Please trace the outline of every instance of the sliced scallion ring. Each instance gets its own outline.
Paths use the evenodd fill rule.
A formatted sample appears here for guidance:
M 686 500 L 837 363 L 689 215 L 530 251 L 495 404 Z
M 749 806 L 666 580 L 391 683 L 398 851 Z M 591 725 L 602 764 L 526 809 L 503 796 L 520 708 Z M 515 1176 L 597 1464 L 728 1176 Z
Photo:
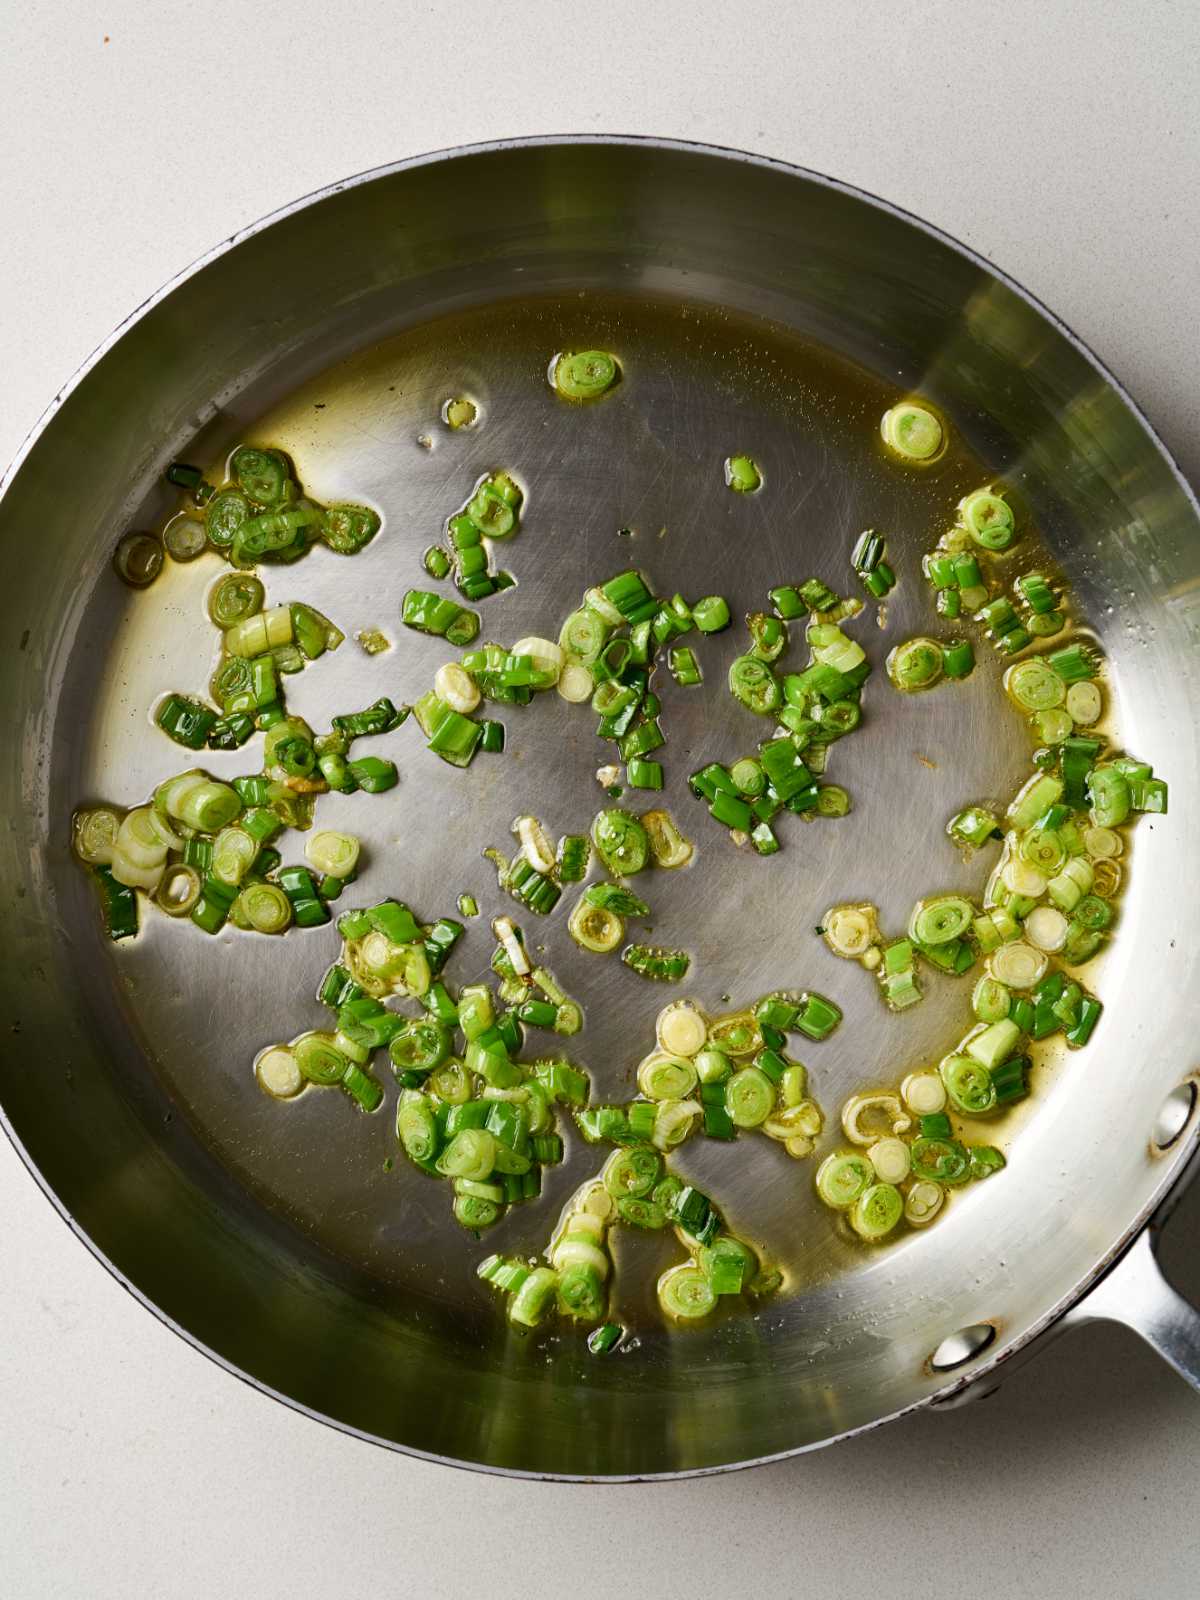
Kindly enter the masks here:
M 773 1112 L 761 1125 L 761 1131 L 769 1137 L 785 1143 L 797 1137 L 813 1140 L 820 1134 L 823 1126 L 823 1118 L 817 1103 L 803 1098 L 798 1103 Z
M 936 1073 L 927 1070 L 908 1075 L 901 1086 L 901 1093 L 905 1104 L 915 1116 L 933 1115 L 943 1111 L 946 1104 L 946 1093 L 944 1085 Z
M 596 661 L 608 638 L 612 624 L 588 604 L 567 615 L 560 629 L 559 644 L 568 659 L 590 666 Z
M 649 854 L 649 840 L 645 829 L 639 820 L 629 813 L 618 808 L 610 808 L 599 812 L 593 822 L 591 832 L 592 841 L 606 868 L 615 876 L 635 875 L 646 866 Z
M 1087 855 L 1094 861 L 1118 857 L 1123 851 L 1123 842 L 1119 833 L 1106 827 L 1090 826 L 1083 830 L 1082 841 Z
M 828 817 L 841 817 L 849 814 L 852 804 L 849 792 L 843 787 L 833 784 L 823 784 L 818 787 L 816 813 Z M 822 726 L 828 727 L 829 722 L 828 714 Z M 825 710 L 830 713 L 835 707 L 829 706 Z M 853 702 L 841 702 L 850 706 Z
M 1120 867 L 1116 861 L 1110 858 L 1103 858 L 1095 861 L 1094 868 L 1093 894 L 1104 899 L 1111 899 L 1119 890 L 1122 876 Z
M 1074 732 L 1074 721 L 1066 709 L 1061 706 L 1036 712 L 1031 719 L 1040 741 L 1046 745 L 1060 744 Z
M 968 1054 L 953 1054 L 943 1059 L 939 1069 L 950 1103 L 957 1111 L 966 1116 L 984 1115 L 995 1107 L 996 1091 L 988 1068 Z
M 90 865 L 107 864 L 111 863 L 121 822 L 120 814 L 108 807 L 99 807 L 78 812 L 74 819 L 73 844 L 76 853 L 81 860 Z
M 918 636 L 896 646 L 887 657 L 886 666 L 889 677 L 896 688 L 906 693 L 920 692 L 930 688 L 942 677 L 944 661 L 942 648 L 937 642 L 926 637 Z
M 1036 657 L 1016 663 L 1007 670 L 1004 676 L 1004 686 L 1010 697 L 1020 709 L 1030 713 L 1041 712 L 1062 706 L 1067 698 L 1067 689 L 1062 679 L 1042 660 Z
M 875 1171 L 871 1162 L 865 1154 L 841 1152 L 829 1155 L 818 1168 L 815 1181 L 818 1195 L 827 1206 L 837 1210 L 848 1210 L 875 1180 Z
M 975 909 L 965 897 L 947 894 L 933 897 L 918 902 L 910 919 L 909 936 L 919 944 L 934 946 L 949 942 L 962 936 L 970 927 L 975 916 Z
M 990 1072 L 1010 1056 L 1016 1047 L 1020 1037 L 1020 1030 L 1011 1019 L 1005 1019 L 984 1027 L 968 1036 L 964 1044 L 964 1053 Z M 947 1079 L 942 1073 L 943 1083 Z
M 283 889 L 276 884 L 263 882 L 249 885 L 241 891 L 236 902 L 237 907 L 248 926 L 258 932 L 270 935 L 283 933 L 291 923 L 293 914 L 291 903 Z
M 472 1098 L 472 1081 L 462 1062 L 456 1058 L 450 1058 L 434 1069 L 427 1080 L 428 1089 L 442 1102 L 448 1105 L 464 1104 Z
M 977 1019 L 986 1023 L 1003 1020 L 1008 1017 L 1011 1005 L 1011 996 L 1007 987 L 997 976 L 985 975 L 978 980 L 972 994 L 972 1009 Z
M 870 1185 L 854 1203 L 849 1212 L 850 1225 L 862 1239 L 873 1241 L 884 1237 L 895 1228 L 903 1216 L 904 1200 L 900 1191 L 891 1183 L 877 1182 Z
M 165 862 L 168 846 L 154 826 L 152 807 L 136 807 L 126 814 L 120 825 L 114 842 L 113 861 L 119 865 L 126 863 L 138 869 L 161 868 Z
M 167 553 L 175 561 L 181 563 L 190 562 L 202 554 L 208 543 L 206 530 L 203 522 L 182 512 L 169 521 L 163 529 L 163 543 Z
M 300 1069 L 294 1050 L 285 1046 L 272 1046 L 262 1052 L 256 1059 L 254 1069 L 257 1082 L 264 1092 L 276 1099 L 287 1099 L 295 1097 L 304 1088 L 305 1078 Z
M 604 1169 L 603 1182 L 608 1193 L 617 1199 L 627 1196 L 641 1197 L 649 1194 L 662 1175 L 662 1159 L 658 1152 L 645 1145 L 633 1145 L 613 1153 Z
M 625 920 L 614 912 L 590 903 L 581 897 L 574 908 L 568 921 L 568 931 L 573 939 L 584 949 L 598 953 L 607 953 L 622 943 L 625 937 Z
M 729 669 L 729 689 L 735 698 L 755 714 L 766 716 L 776 711 L 782 703 L 782 687 L 768 664 L 752 654 L 735 658 Z
M 361 856 L 361 843 L 356 836 L 332 830 L 316 832 L 305 843 L 304 853 L 309 863 L 324 875 L 344 880 L 349 879 L 356 871 Z
M 544 687 L 550 687 L 557 683 L 564 661 L 564 652 L 557 642 L 537 636 L 526 636 L 516 642 L 509 653 L 513 656 L 527 656 L 532 659 L 538 671 L 545 679 Z
M 690 1099 L 681 1100 L 672 1099 L 658 1102 L 652 1136 L 652 1141 L 657 1148 L 664 1151 L 671 1149 L 683 1142 L 692 1133 L 703 1113 L 703 1108 L 698 1101 Z
M 923 1178 L 910 1186 L 905 1196 L 905 1218 L 910 1226 L 918 1228 L 926 1226 L 934 1220 L 944 1204 L 945 1191 L 939 1183 Z
M 553 1305 L 558 1286 L 558 1274 L 548 1266 L 534 1269 L 523 1282 L 510 1301 L 508 1316 L 510 1321 L 520 1326 L 532 1328 L 537 1326 L 548 1314 Z
M 941 452 L 944 441 L 944 431 L 940 420 L 928 409 L 911 401 L 904 401 L 890 408 L 883 416 L 880 430 L 885 443 L 904 459 L 917 462 L 929 462 Z
M 611 627 L 621 627 L 624 623 L 624 616 L 620 610 L 604 593 L 600 587 L 594 587 L 587 590 L 584 596 L 584 607 L 593 611 L 606 623 Z
M 303 1035 L 293 1042 L 292 1048 L 299 1071 L 306 1081 L 321 1086 L 330 1086 L 341 1082 L 348 1065 L 348 1058 L 335 1047 L 332 1035 L 326 1032 L 314 1031 Z
M 1046 892 L 1048 879 L 1045 873 L 1020 856 L 1013 856 L 1006 861 L 1001 869 L 1001 879 L 1005 887 L 1014 894 L 1036 899 Z
M 173 863 L 165 869 L 155 894 L 156 903 L 169 915 L 177 917 L 189 914 L 201 894 L 201 877 L 195 869 L 183 863 Z
M 1099 720 L 1103 710 L 1103 699 L 1101 691 L 1097 684 L 1090 680 L 1080 680 L 1070 685 L 1066 692 L 1066 709 L 1075 723 L 1081 726 L 1090 726 Z
M 620 376 L 620 368 L 614 356 L 607 352 L 595 350 L 578 352 L 563 352 L 555 356 L 550 363 L 549 378 L 552 385 L 562 397 L 575 401 L 585 401 L 597 399 L 615 385 Z
M 762 1036 L 753 1012 L 746 1011 L 724 1015 L 713 1020 L 709 1025 L 708 1040 L 710 1045 L 728 1057 L 738 1057 L 757 1053 L 762 1047 Z
M 638 1087 L 645 1098 L 653 1100 L 684 1100 L 697 1085 L 697 1071 L 690 1060 L 656 1052 L 645 1058 L 639 1066 L 637 1074 Z
M 514 922 L 507 915 L 492 920 L 492 932 L 503 947 L 515 974 L 518 978 L 526 976 L 532 969 L 529 959 Z
M 595 688 L 594 676 L 588 667 L 576 661 L 568 660 L 564 665 L 555 686 L 560 697 L 569 703 L 578 704 L 585 702 L 591 698 Z
M 867 1156 L 879 1181 L 898 1186 L 908 1177 L 910 1169 L 910 1159 L 908 1146 L 904 1141 L 894 1136 L 888 1136 L 879 1140 L 868 1149 Z
M 161 572 L 164 558 L 163 548 L 159 540 L 145 533 L 130 533 L 121 539 L 114 555 L 114 567 L 121 580 L 131 587 L 137 589 L 148 587 Z
M 876 908 L 868 903 L 842 905 L 829 909 L 822 920 L 825 941 L 834 953 L 847 959 L 859 959 L 873 946 L 878 943 L 880 937 L 876 919 Z
M 1060 869 L 1067 856 L 1066 844 L 1058 830 L 1036 826 L 1022 834 L 1018 847 L 1019 854 L 1026 862 L 1040 873 L 1051 876 Z
M 965 1147 L 957 1140 L 922 1136 L 914 1140 L 910 1148 L 910 1159 L 914 1178 L 954 1186 L 967 1182 L 970 1174 L 969 1156 Z
M 1024 924 L 1025 939 L 1038 950 L 1052 953 L 1062 949 L 1066 942 L 1069 926 L 1067 918 L 1055 906 L 1036 906 L 1026 918 Z
M 223 882 L 235 886 L 239 884 L 254 862 L 260 847 L 257 841 L 239 827 L 231 826 L 222 829 L 214 840 L 212 858 L 212 874 Z
M 657 1293 L 661 1308 L 668 1316 L 683 1321 L 695 1321 L 707 1315 L 715 1308 L 717 1297 L 705 1272 L 697 1265 L 685 1264 L 670 1269 L 658 1280 Z
M 731 1120 L 739 1127 L 752 1128 L 764 1122 L 770 1114 L 775 1100 L 775 1088 L 770 1078 L 758 1068 L 749 1066 L 734 1072 L 725 1085 L 725 1107 Z
M 682 1000 L 669 1005 L 660 1012 L 656 1021 L 656 1038 L 661 1048 L 667 1055 L 690 1060 L 702 1050 L 707 1038 L 707 1021 L 692 1001 Z
M 988 966 L 993 979 L 1007 987 L 1022 990 L 1032 988 L 1045 974 L 1047 963 L 1045 953 L 1022 940 L 1017 940 L 1002 945 L 988 957 Z M 987 1017 L 980 1020 L 997 1021 L 1001 1017 Z
M 906 1115 L 899 1096 L 889 1091 L 874 1091 L 852 1095 L 843 1105 L 841 1115 L 843 1131 L 851 1143 L 869 1148 L 883 1133 L 903 1133 L 911 1124 L 911 1119 Z
M 973 540 L 983 548 L 993 551 L 1008 549 L 1016 536 L 1012 509 L 1002 497 L 988 490 L 977 490 L 960 501 L 959 510 L 961 521 Z

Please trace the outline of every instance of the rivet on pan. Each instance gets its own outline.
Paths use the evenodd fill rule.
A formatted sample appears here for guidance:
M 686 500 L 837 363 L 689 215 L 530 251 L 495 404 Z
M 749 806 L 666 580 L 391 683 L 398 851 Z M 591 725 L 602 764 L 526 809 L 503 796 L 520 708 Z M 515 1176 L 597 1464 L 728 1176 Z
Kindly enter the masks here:
M 1165 1151 L 1177 1142 L 1190 1121 L 1197 1102 L 1197 1083 L 1189 1078 L 1172 1090 L 1163 1103 L 1153 1128 L 1152 1140 L 1155 1151 Z
M 988 1348 L 996 1337 L 996 1328 L 992 1323 L 981 1322 L 963 1328 L 945 1338 L 935 1350 L 929 1360 L 929 1367 L 936 1372 L 951 1371 L 965 1364 Z

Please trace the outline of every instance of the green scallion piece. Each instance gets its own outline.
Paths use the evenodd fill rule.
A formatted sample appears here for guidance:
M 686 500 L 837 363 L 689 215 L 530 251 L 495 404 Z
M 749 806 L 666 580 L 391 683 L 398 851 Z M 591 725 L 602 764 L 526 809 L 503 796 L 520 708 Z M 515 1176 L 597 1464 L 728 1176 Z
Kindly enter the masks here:
M 763 481 L 761 472 L 751 457 L 743 455 L 728 456 L 724 463 L 725 482 L 730 489 L 739 494 L 753 493 L 760 489 Z
M 616 1349 L 624 1336 L 624 1329 L 620 1324 L 606 1323 L 593 1330 L 588 1339 L 588 1348 L 591 1354 L 598 1356 L 605 1355 Z
M 639 944 L 631 944 L 622 951 L 621 958 L 625 965 L 643 977 L 657 981 L 678 982 L 686 975 L 690 965 L 690 958 L 686 952 Z
M 178 744 L 193 750 L 203 748 L 217 720 L 217 714 L 205 705 L 176 694 L 172 694 L 162 701 L 155 714 L 156 724 Z
M 694 652 L 689 647 L 680 647 L 670 650 L 668 658 L 669 668 L 676 682 L 683 686 L 695 686 L 702 682 L 702 673 Z
M 384 792 L 394 787 L 398 781 L 398 773 L 394 762 L 375 757 L 366 757 L 358 760 L 348 762 L 346 770 L 356 786 L 371 794 Z
M 635 757 L 627 763 L 626 770 L 627 783 L 631 788 L 647 790 L 661 790 L 663 786 L 664 770 L 660 763 Z
M 991 551 L 1000 551 L 1008 548 L 1016 536 L 1012 509 L 1002 497 L 988 490 L 979 490 L 969 495 L 960 503 L 959 510 L 961 520 L 971 537 L 982 547 Z
M 974 668 L 975 662 L 974 650 L 969 640 L 959 638 L 950 641 L 944 646 L 942 662 L 944 673 L 949 679 L 962 679 L 970 675 Z
M 924 637 L 917 637 L 896 646 L 888 656 L 886 665 L 889 677 L 896 688 L 907 694 L 930 689 L 943 674 L 945 663 L 944 653 L 937 641 Z
M 551 364 L 551 383 L 561 397 L 574 401 L 595 400 L 607 392 L 620 380 L 620 366 L 610 353 L 594 350 L 560 353 Z
M 108 937 L 114 942 L 137 935 L 139 924 L 139 915 L 136 893 L 134 889 L 118 882 L 113 876 L 108 864 L 94 865 L 93 872 L 101 894 L 103 920 Z
M 744 655 L 735 659 L 729 670 L 729 688 L 734 698 L 757 715 L 769 716 L 777 710 L 782 700 L 781 686 L 768 664 L 753 655 Z
M 691 608 L 693 621 L 700 632 L 707 634 L 718 632 L 730 625 L 730 610 L 726 601 L 720 596 L 707 596 L 696 602 Z

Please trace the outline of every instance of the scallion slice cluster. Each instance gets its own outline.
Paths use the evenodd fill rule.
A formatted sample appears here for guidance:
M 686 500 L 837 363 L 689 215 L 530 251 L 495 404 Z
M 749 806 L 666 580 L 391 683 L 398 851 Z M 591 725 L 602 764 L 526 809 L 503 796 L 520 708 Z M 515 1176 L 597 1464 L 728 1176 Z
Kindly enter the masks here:
M 729 674 L 729 692 L 747 709 L 776 723 L 772 736 L 761 742 L 755 754 L 731 764 L 709 763 L 692 773 L 689 783 L 693 793 L 707 802 L 710 815 L 727 829 L 738 845 L 751 844 L 758 855 L 773 855 L 780 849 L 776 819 L 785 811 L 805 816 L 843 817 L 850 809 L 850 797 L 844 789 L 816 781 L 825 770 L 831 745 L 861 725 L 861 690 L 871 670 L 863 648 L 843 632 L 840 624 L 862 611 L 862 602 L 841 599 L 820 580 L 812 577 L 799 585 L 783 585 L 769 592 L 774 612 L 748 615 L 751 650 L 733 661 Z M 809 617 L 805 635 L 811 652 L 808 665 L 799 673 L 780 673 L 775 666 L 789 644 L 788 622 Z
M 818 1175 L 818 1192 L 864 1240 L 882 1239 L 902 1222 L 923 1228 L 941 1211 L 949 1189 L 1000 1169 L 1004 1157 L 991 1146 L 972 1146 L 956 1136 L 952 1120 L 996 1117 L 1027 1095 L 1038 1044 L 1060 1038 L 1070 1050 L 1087 1044 L 1102 1014 L 1102 1004 L 1074 975 L 1101 951 L 1115 921 L 1125 832 L 1140 813 L 1163 814 L 1168 804 L 1167 787 L 1147 763 L 1109 750 L 1093 729 L 1105 707 L 1098 681 L 1103 666 L 1093 640 L 1081 637 L 1010 664 L 1003 679 L 1010 702 L 1026 717 L 1035 740 L 1034 769 L 1000 816 L 986 806 L 970 805 L 952 816 L 946 832 L 969 856 L 997 841 L 1001 847 L 979 902 L 959 893 L 937 893 L 917 902 L 902 936 L 883 936 L 875 906 L 865 902 L 837 905 L 824 914 L 820 931 L 832 952 L 873 972 L 889 1009 L 903 1011 L 922 1000 L 921 969 L 959 975 L 984 969 L 971 990 L 972 1024 L 937 1066 L 909 1075 L 899 1097 L 886 1090 L 855 1096 L 843 1108 L 843 1129 L 852 1142 L 868 1149 L 830 1155 Z M 1028 604 L 1045 609 L 1057 600 L 1039 574 L 1016 581 Z
M 259 1087 L 277 1099 L 291 1099 L 310 1086 L 340 1088 L 364 1112 L 376 1112 L 384 1102 L 384 1088 L 371 1067 L 377 1052 L 385 1051 L 398 1088 L 396 1135 L 408 1160 L 431 1176 L 452 1182 L 455 1219 L 472 1232 L 493 1224 L 511 1206 L 540 1194 L 542 1169 L 563 1159 L 555 1106 L 581 1106 L 588 1097 L 588 1077 L 562 1058 L 521 1059 L 527 1027 L 570 1036 L 582 1026 L 581 1009 L 562 992 L 549 972 L 529 961 L 520 929 L 507 917 L 492 924 L 498 940 L 491 964 L 500 984 L 472 983 L 452 992 L 442 974 L 464 928 L 451 917 L 423 925 L 404 902 L 389 900 L 340 916 L 341 954 L 322 979 L 317 997 L 332 1012 L 332 1026 L 265 1049 L 254 1062 Z M 343 855 L 345 846 L 325 840 L 313 843 L 309 853 Z M 417 1002 L 420 1013 L 404 1015 L 390 1006 L 392 1000 Z
M 806 1068 L 786 1055 L 788 1034 L 798 1033 L 812 1041 L 827 1038 L 841 1019 L 837 1006 L 813 992 L 769 994 L 742 1011 L 709 1016 L 692 1000 L 673 1001 L 657 1016 L 655 1047 L 637 1067 L 638 1097 L 626 1104 L 576 1108 L 575 1120 L 586 1142 L 616 1146 L 598 1179 L 586 1182 L 572 1198 L 545 1252 L 545 1263 L 491 1255 L 480 1265 L 479 1276 L 507 1296 L 508 1316 L 518 1327 L 533 1328 L 554 1314 L 618 1329 L 598 1342 L 602 1354 L 620 1334 L 619 1324 L 607 1322 L 613 1273 L 609 1236 L 615 1226 L 658 1232 L 672 1227 L 687 1256 L 660 1276 L 657 1295 L 664 1314 L 683 1323 L 707 1317 L 724 1297 L 768 1295 L 780 1286 L 783 1276 L 729 1228 L 713 1199 L 671 1171 L 670 1153 L 698 1132 L 727 1142 L 752 1129 L 768 1136 L 798 1160 L 811 1155 L 823 1125 L 822 1111 L 809 1092 Z

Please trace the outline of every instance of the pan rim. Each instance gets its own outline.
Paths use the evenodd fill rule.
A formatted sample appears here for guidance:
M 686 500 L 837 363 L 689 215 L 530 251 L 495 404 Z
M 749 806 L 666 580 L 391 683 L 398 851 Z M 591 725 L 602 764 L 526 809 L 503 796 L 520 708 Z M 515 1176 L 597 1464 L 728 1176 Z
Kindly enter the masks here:
M 1081 337 L 1037 297 L 989 259 L 944 230 L 868 190 L 806 167 L 730 146 L 649 135 L 557 133 L 450 146 L 374 167 L 318 188 L 266 214 L 198 256 L 132 310 L 80 365 L 35 421 L 0 478 L 1 501 L 46 429 L 87 377 L 136 325 L 184 284 L 233 250 L 283 221 L 338 194 L 408 171 L 464 158 L 557 147 L 642 148 L 730 160 L 806 182 L 869 205 L 914 228 L 982 270 L 1030 307 L 1081 355 L 1139 423 L 1199 521 L 1200 503 L 1176 460 L 1138 402 Z M 517 1479 L 573 1483 L 639 1483 L 707 1477 L 791 1459 L 875 1430 L 910 1414 L 947 1401 L 992 1376 L 1063 1318 L 1127 1254 L 1172 1190 L 1181 1185 L 1200 1139 L 1200 1129 L 1183 1141 L 1144 1206 L 1092 1270 L 1029 1327 L 989 1357 L 927 1395 L 887 1414 L 819 1440 L 747 1459 L 664 1472 L 591 1475 L 497 1466 L 428 1451 L 374 1434 L 319 1412 L 246 1372 L 179 1324 L 123 1273 L 69 1212 L 23 1145 L 0 1104 L 0 1125 L 17 1155 L 59 1217 L 112 1277 L 164 1326 L 233 1377 L 298 1414 L 364 1442 L 437 1465 Z

